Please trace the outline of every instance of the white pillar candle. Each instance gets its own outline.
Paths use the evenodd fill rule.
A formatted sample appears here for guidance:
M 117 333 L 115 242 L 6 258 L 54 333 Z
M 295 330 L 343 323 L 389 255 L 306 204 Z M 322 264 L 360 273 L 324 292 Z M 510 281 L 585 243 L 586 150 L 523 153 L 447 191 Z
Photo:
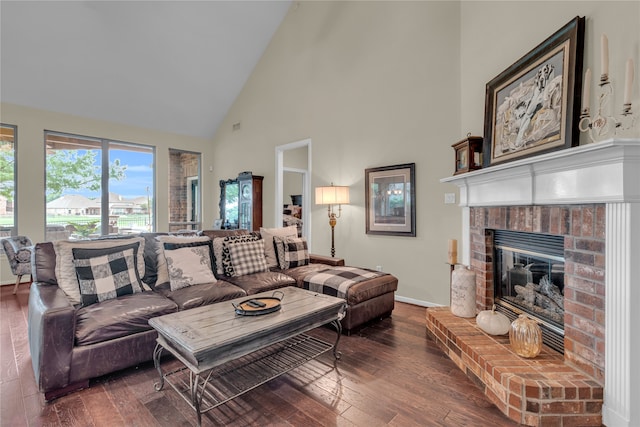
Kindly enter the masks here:
M 590 100 L 590 92 L 591 76 L 591 72 L 590 68 L 588 68 L 585 73 L 585 75 L 583 85 L 583 91 L 582 104 L 583 110 L 587 109 L 589 108 Z
M 601 75 L 609 75 L 609 58 L 608 41 L 608 37 L 603 33 L 601 37 Z
M 452 265 L 456 264 L 457 262 L 457 240 L 455 239 L 449 239 L 448 244 L 448 263 Z
M 625 90 L 624 93 L 624 104 L 631 104 L 632 87 L 634 78 L 634 65 L 633 61 L 630 57 L 627 61 L 626 66 Z

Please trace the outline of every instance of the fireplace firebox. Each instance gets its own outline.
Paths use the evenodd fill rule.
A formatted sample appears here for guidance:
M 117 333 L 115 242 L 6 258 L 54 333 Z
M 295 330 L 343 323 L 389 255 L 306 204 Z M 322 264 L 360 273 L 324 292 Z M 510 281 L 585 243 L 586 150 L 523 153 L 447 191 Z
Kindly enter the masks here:
M 536 320 L 541 326 L 544 344 L 564 354 L 564 236 L 501 230 L 492 230 L 494 253 L 494 288 L 496 309 L 513 320 L 523 313 Z

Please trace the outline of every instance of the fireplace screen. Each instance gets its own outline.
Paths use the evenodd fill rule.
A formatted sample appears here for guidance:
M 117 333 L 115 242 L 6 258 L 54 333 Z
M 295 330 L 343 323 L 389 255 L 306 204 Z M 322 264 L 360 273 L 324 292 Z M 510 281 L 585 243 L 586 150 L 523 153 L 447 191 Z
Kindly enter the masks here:
M 496 304 L 510 312 L 512 318 L 523 312 L 538 320 L 542 327 L 544 335 L 554 335 L 545 339 L 545 343 L 563 352 L 564 296 L 564 238 L 561 236 L 494 230 L 494 238 L 495 260 L 494 264 Z M 548 341 L 558 341 L 557 345 Z

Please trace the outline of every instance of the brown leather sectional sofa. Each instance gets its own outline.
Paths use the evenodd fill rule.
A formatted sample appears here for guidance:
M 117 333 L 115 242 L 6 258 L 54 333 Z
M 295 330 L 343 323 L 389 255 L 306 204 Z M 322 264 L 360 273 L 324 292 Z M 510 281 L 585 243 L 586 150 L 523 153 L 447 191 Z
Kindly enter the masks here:
M 52 242 L 36 243 L 33 264 L 33 283 L 30 290 L 28 327 L 29 343 L 35 377 L 40 391 L 50 400 L 77 389 L 88 387 L 90 379 L 151 360 L 157 334 L 147 323 L 150 318 L 199 306 L 227 301 L 231 299 L 288 286 L 302 286 L 303 278 L 311 272 L 345 264 L 341 259 L 311 255 L 311 264 L 282 271 L 272 271 L 236 277 L 218 277 L 217 282 L 192 286 L 172 291 L 168 288 L 152 286 L 153 291 L 132 294 L 84 307 L 74 306 L 56 283 L 56 255 Z M 387 275 L 358 283 L 352 286 L 347 295 L 347 312 L 341 323 L 347 333 L 371 320 L 390 315 L 394 307 L 394 295 L 398 281 L 393 275 Z M 146 270 L 143 282 L 150 284 L 155 282 L 156 255 L 151 244 L 146 244 L 144 254 Z M 219 230 L 203 231 L 211 238 L 244 232 Z M 143 233 L 145 240 L 151 243 L 159 233 Z

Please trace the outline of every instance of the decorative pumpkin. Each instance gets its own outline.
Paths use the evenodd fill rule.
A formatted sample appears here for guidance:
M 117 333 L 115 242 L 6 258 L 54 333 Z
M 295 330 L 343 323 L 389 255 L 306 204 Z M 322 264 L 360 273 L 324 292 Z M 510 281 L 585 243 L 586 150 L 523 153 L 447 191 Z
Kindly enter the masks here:
M 511 324 L 511 321 L 503 314 L 495 311 L 495 305 L 493 305 L 492 309 L 482 311 L 477 315 L 476 322 L 479 328 L 491 335 L 503 335 L 509 332 Z
M 521 314 L 518 319 L 514 320 L 511 325 L 509 332 L 510 343 L 514 351 L 519 355 L 526 358 L 534 358 L 539 354 L 542 348 L 542 332 L 540 327 L 537 322 L 529 318 L 525 314 Z

